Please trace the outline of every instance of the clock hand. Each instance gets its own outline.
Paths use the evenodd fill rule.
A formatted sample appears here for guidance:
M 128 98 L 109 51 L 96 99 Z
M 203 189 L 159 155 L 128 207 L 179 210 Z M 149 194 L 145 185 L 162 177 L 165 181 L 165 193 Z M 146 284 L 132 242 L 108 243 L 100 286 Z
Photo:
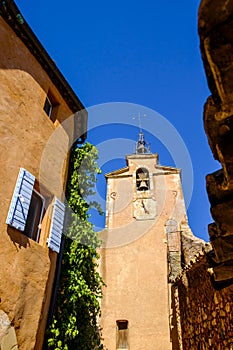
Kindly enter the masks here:
M 142 201 L 142 206 L 146 214 L 149 214 L 149 212 L 146 207 L 143 200 Z

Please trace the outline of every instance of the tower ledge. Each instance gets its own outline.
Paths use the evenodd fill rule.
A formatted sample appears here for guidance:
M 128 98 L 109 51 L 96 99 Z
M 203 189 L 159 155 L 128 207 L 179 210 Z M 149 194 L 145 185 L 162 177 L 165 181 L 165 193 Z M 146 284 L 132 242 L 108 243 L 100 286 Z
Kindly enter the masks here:
M 155 159 L 155 164 L 158 164 L 159 157 L 157 153 L 154 154 L 150 153 L 145 153 L 141 154 L 136 154 L 126 155 L 126 160 L 128 165 L 128 160 L 135 159 Z

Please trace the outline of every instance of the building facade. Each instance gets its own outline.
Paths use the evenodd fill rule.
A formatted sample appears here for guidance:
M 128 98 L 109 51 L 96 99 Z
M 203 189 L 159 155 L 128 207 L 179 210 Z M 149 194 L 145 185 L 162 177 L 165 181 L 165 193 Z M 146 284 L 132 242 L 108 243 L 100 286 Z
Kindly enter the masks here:
M 181 183 L 180 170 L 173 167 L 158 165 L 158 155 L 149 153 L 142 132 L 140 132 L 136 153 L 126 157 L 127 167 L 113 172 L 106 175 L 107 183 L 106 228 L 101 234 L 103 245 L 100 253 L 101 257 L 100 269 L 106 285 L 101 303 L 102 314 L 100 322 L 104 344 L 108 350 L 119 349 L 147 350 L 151 349 L 168 350 L 177 348 L 177 335 L 172 340 L 172 332 L 171 285 L 168 281 L 181 272 L 182 259 L 181 252 L 181 234 L 182 230 L 192 241 L 193 237 L 188 225 Z
M 1 1 L 0 6 L 0 40 L 1 44 L 0 57 L 0 149 L 1 159 L 0 178 L 0 210 L 1 214 L 0 233 L 0 349 L 42 349 L 45 327 L 52 294 L 57 258 L 59 251 L 65 210 L 64 199 L 68 170 L 70 148 L 74 142 L 84 142 L 87 116 L 82 104 L 65 79 L 27 24 L 14 1 Z

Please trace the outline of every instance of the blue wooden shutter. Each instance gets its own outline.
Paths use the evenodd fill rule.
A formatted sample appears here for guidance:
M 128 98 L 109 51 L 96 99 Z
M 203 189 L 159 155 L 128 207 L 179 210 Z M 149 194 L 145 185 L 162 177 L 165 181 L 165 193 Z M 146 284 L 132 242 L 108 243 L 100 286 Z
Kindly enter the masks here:
M 6 223 L 21 231 L 24 231 L 28 214 L 30 204 L 35 180 L 35 177 L 26 170 L 20 167 L 20 169 L 18 177 L 13 195 L 10 206 L 7 218 Z
M 65 206 L 60 200 L 55 197 L 53 205 L 53 210 L 51 223 L 49 236 L 47 240 L 48 247 L 52 250 L 58 253 L 59 253 L 60 249 L 61 238 L 63 229 L 64 218 L 65 212 Z

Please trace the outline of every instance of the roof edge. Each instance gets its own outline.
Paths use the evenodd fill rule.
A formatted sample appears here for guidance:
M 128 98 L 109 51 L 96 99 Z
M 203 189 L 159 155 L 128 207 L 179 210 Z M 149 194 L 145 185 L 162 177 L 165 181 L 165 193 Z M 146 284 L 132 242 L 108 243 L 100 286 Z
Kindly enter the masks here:
M 128 171 L 129 171 L 129 167 L 127 166 L 128 167 L 121 168 L 117 170 L 115 170 L 111 172 L 105 174 L 106 179 L 107 178 L 113 176 L 122 174 Z
M 73 113 L 81 110 L 85 108 L 66 79 L 58 68 L 34 33 L 22 15 L 19 9 L 13 0 L 0 0 L 0 14 L 7 23 L 15 33 L 22 41 L 32 54 L 37 60 L 48 75 L 62 96 Z M 86 131 L 82 137 L 84 142 L 86 138 Z

